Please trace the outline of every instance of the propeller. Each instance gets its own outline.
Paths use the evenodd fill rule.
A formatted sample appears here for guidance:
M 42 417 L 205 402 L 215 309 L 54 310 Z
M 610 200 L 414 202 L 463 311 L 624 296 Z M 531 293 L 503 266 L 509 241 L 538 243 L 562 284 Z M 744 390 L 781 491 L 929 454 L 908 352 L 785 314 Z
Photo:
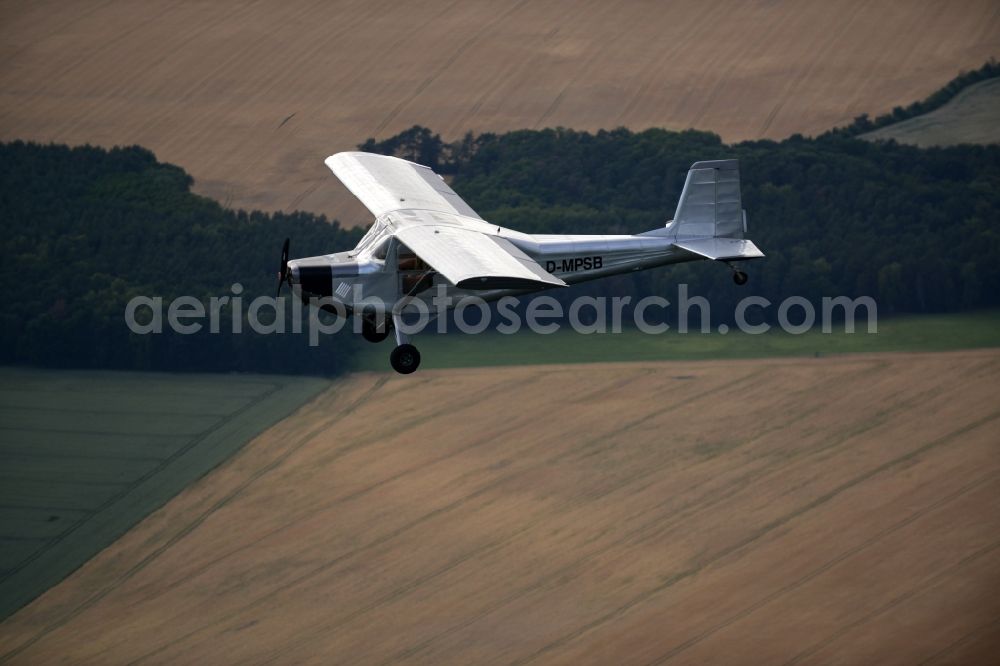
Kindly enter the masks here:
M 276 297 L 280 297 L 282 285 L 287 281 L 291 287 L 291 285 L 289 280 L 288 269 L 290 239 L 286 238 L 282 247 L 280 268 L 278 274 L 278 281 Z

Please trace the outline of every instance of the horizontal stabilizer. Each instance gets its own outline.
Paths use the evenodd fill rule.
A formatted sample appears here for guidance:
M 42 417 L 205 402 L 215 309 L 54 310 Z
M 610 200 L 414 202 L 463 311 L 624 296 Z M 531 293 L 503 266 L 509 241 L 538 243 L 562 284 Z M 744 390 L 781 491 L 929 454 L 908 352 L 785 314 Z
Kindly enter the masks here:
M 674 246 L 700 256 L 713 260 L 723 261 L 753 259 L 763 257 L 763 253 L 750 240 L 731 238 L 703 238 L 697 239 L 681 240 L 674 242 Z

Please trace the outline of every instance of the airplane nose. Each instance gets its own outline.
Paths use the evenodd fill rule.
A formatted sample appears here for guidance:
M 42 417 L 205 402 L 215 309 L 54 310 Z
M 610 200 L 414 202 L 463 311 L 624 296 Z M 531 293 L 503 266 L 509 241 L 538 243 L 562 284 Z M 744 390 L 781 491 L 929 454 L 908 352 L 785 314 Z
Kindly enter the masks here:
M 332 295 L 332 269 L 328 259 L 324 257 L 317 257 L 313 258 L 303 258 L 289 262 L 289 278 L 292 284 L 297 286 L 304 292 L 320 297 Z

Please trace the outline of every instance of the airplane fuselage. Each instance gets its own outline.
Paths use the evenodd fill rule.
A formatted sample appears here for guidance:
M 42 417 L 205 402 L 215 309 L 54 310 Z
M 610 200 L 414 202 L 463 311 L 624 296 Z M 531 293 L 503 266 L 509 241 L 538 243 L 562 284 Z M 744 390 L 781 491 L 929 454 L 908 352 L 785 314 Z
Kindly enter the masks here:
M 297 294 L 304 299 L 328 298 L 335 306 L 334 310 L 350 314 L 363 307 L 384 310 L 377 303 L 385 303 L 389 308 L 404 295 L 427 301 L 442 294 L 452 298 L 452 305 L 463 296 L 474 295 L 488 301 L 496 300 L 504 296 L 531 293 L 540 289 L 472 289 L 455 287 L 431 268 L 406 265 L 406 247 L 393 239 L 393 231 L 408 222 L 389 215 L 377 222 L 355 250 L 295 260 L 289 263 L 291 282 Z M 699 258 L 676 247 L 669 237 L 651 235 L 532 235 L 474 220 L 463 220 L 465 224 L 475 224 L 485 234 L 507 240 L 551 274 L 570 284 L 691 260 Z M 408 288 L 408 284 L 415 284 L 423 278 L 417 289 Z

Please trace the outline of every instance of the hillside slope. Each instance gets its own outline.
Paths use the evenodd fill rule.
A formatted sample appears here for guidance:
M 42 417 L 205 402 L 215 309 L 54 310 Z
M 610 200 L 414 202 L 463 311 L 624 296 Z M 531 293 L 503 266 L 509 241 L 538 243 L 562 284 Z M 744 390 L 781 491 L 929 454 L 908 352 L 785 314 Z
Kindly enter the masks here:
M 965 90 L 940 109 L 864 134 L 863 138 L 874 140 L 893 139 L 899 142 L 925 147 L 954 145 L 964 143 L 983 144 L 1000 142 L 1000 78 L 995 78 L 974 85 Z
M 344 381 L 262 436 L 0 627 L 0 657 L 19 663 L 243 662 L 458 663 L 779 663 L 789 659 L 809 663 L 982 663 L 999 648 L 1000 582 L 1000 413 L 996 404 L 1000 350 L 934 354 L 887 354 L 825 359 L 548 366 L 432 371 L 410 378 L 364 373 Z
M 415 3 L 298 0 L 282 3 L 156 1 L 138 4 L 118 0 L 66 2 L 17 0 L 0 5 L 0 138 L 108 145 L 138 143 L 192 173 L 199 191 L 235 207 L 319 211 L 355 224 L 369 219 L 323 167 L 322 158 L 372 137 L 386 137 L 419 122 L 452 139 L 465 132 L 563 126 L 589 130 L 619 126 L 710 129 L 728 140 L 821 132 L 865 112 L 876 114 L 923 97 L 962 70 L 976 67 L 995 54 L 1000 37 L 1000 13 L 992 0 L 881 2 L 713 2 L 686 0 L 671 3 L 533 2 Z

